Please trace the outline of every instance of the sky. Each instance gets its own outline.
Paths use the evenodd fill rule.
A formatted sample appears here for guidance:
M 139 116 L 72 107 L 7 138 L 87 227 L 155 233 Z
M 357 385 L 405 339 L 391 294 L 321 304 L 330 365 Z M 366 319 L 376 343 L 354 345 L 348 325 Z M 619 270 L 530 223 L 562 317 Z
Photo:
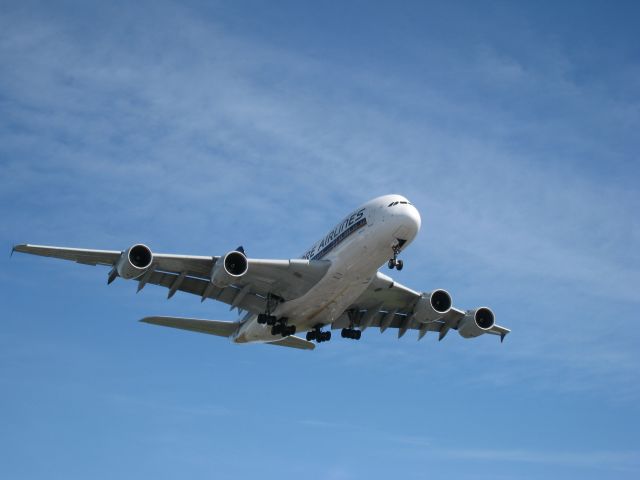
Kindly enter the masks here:
M 640 45 L 637 2 L 315 2 L 227 2 L 0 2 L 0 240 L 6 253 L 0 260 L 0 477 L 14 479 L 211 478 L 318 479 L 455 478 L 460 479 L 637 478 L 640 473 L 640 331 L 637 327 L 640 308 L 640 165 Z M 296 258 L 359 204 L 387 192 L 406 195 L 422 213 L 422 232 L 402 255 L 406 267 L 392 277 L 415 290 L 448 289 L 458 309 L 490 305 L 499 323 L 513 330 L 502 345 L 493 335 L 467 341 L 453 332 L 442 341 L 369 329 L 358 342 L 335 338 L 310 352 L 259 345 L 234 345 L 224 339 L 137 323 L 150 314 L 233 320 L 227 306 L 181 293 L 167 301 L 166 290 L 151 285 L 136 295 L 136 283 L 120 280 L 106 286 L 108 269 L 10 253 L 13 243 L 32 243 L 119 250 L 141 241 L 158 252 L 219 256 L 241 244 L 251 258 Z

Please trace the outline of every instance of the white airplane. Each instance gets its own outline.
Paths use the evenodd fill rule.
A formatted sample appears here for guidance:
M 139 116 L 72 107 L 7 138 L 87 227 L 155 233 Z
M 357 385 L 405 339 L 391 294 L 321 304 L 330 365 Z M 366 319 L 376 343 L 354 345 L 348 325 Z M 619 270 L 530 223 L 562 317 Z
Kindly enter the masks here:
M 342 338 L 358 340 L 368 327 L 379 327 L 381 332 L 396 327 L 400 339 L 409 329 L 418 330 L 418 340 L 429 331 L 438 332 L 441 341 L 451 328 L 467 339 L 487 333 L 500 336 L 501 342 L 510 330 L 495 324 L 493 312 L 487 306 L 465 311 L 454 308 L 450 294 L 441 288 L 423 294 L 403 286 L 377 270 L 383 265 L 401 270 L 404 263 L 396 257 L 415 239 L 421 225 L 421 218 L 417 209 L 402 195 L 385 195 L 369 201 L 347 216 L 299 259 L 277 260 L 248 258 L 241 246 L 221 257 L 155 254 L 144 244 L 136 244 L 124 251 L 93 250 L 24 244 L 14 246 L 14 251 L 69 260 L 84 264 L 110 266 L 109 285 L 118 277 L 138 280 L 138 292 L 149 283 L 167 287 L 169 299 L 179 290 L 226 303 L 244 313 L 239 321 L 234 322 L 163 316 L 145 317 L 142 322 L 227 337 L 236 343 L 263 343 L 312 350 L 315 344 L 331 340 L 331 329 L 341 329 Z M 306 332 L 306 339 L 295 336 L 295 332 Z

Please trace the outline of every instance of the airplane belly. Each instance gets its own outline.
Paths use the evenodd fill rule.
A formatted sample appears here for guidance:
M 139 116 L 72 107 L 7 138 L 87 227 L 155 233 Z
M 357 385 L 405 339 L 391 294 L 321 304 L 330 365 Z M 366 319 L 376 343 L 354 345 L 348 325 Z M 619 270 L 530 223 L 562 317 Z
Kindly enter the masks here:
M 304 296 L 280 305 L 274 314 L 286 317 L 297 326 L 299 331 L 309 330 L 318 324 L 328 324 L 339 318 L 347 307 L 362 294 L 374 277 L 381 263 L 386 262 L 386 255 L 381 262 L 377 239 L 369 231 L 363 230 L 347 242 L 328 259 L 333 263 L 325 277 Z

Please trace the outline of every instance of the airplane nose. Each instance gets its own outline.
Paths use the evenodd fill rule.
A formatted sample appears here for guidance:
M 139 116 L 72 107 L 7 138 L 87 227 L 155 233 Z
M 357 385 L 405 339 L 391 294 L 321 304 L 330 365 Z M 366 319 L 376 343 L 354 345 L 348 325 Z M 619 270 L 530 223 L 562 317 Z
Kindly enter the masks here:
M 409 221 L 410 229 L 411 227 L 415 236 L 418 233 L 421 227 L 421 217 L 417 209 L 412 205 L 407 205 L 406 211 L 406 215 Z

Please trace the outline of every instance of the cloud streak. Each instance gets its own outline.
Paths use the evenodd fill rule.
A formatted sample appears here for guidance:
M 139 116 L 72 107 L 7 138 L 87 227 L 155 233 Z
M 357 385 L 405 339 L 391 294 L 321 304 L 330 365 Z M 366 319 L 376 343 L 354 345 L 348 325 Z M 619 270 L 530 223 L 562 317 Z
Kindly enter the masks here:
M 482 43 L 463 55 L 455 55 L 443 44 L 410 53 L 441 64 L 442 72 L 411 77 L 379 71 L 375 65 L 360 69 L 233 34 L 221 24 L 200 20 L 193 9 L 167 2 L 143 19 L 128 12 L 114 31 L 79 32 L 78 25 L 46 20 L 46 14 L 13 12 L 3 17 L 0 59 L 13 67 L 1 80 L 2 104 L 8 114 L 3 121 L 0 191 L 9 228 L 17 238 L 109 248 L 142 238 L 153 238 L 161 249 L 218 253 L 250 238 L 261 238 L 249 251 L 261 256 L 295 256 L 357 203 L 392 189 L 402 190 L 424 211 L 424 239 L 412 246 L 414 271 L 431 275 L 408 274 L 407 283 L 426 290 L 436 281 L 460 286 L 454 294 L 466 306 L 485 301 L 488 292 L 520 294 L 524 299 L 501 307 L 502 319 L 529 342 L 521 342 L 510 354 L 516 363 L 489 377 L 495 381 L 516 382 L 528 361 L 545 359 L 529 376 L 547 380 L 546 389 L 560 382 L 552 373 L 560 368 L 572 378 L 564 387 L 605 389 L 612 382 L 630 399 L 639 394 L 624 378 L 638 376 L 628 366 L 638 362 L 632 343 L 605 334 L 625 329 L 627 316 L 638 304 L 640 224 L 635 214 L 640 202 L 633 183 L 622 174 L 630 151 L 638 151 L 634 140 L 619 141 L 638 121 L 637 101 L 612 96 L 603 86 L 576 81 L 574 60 L 551 43 L 540 45 L 534 58 L 519 58 Z M 34 217 L 8 207 L 16 202 L 46 215 Z M 380 354 L 403 357 L 396 346 Z M 238 216 L 217 215 L 220 210 L 233 210 Z

